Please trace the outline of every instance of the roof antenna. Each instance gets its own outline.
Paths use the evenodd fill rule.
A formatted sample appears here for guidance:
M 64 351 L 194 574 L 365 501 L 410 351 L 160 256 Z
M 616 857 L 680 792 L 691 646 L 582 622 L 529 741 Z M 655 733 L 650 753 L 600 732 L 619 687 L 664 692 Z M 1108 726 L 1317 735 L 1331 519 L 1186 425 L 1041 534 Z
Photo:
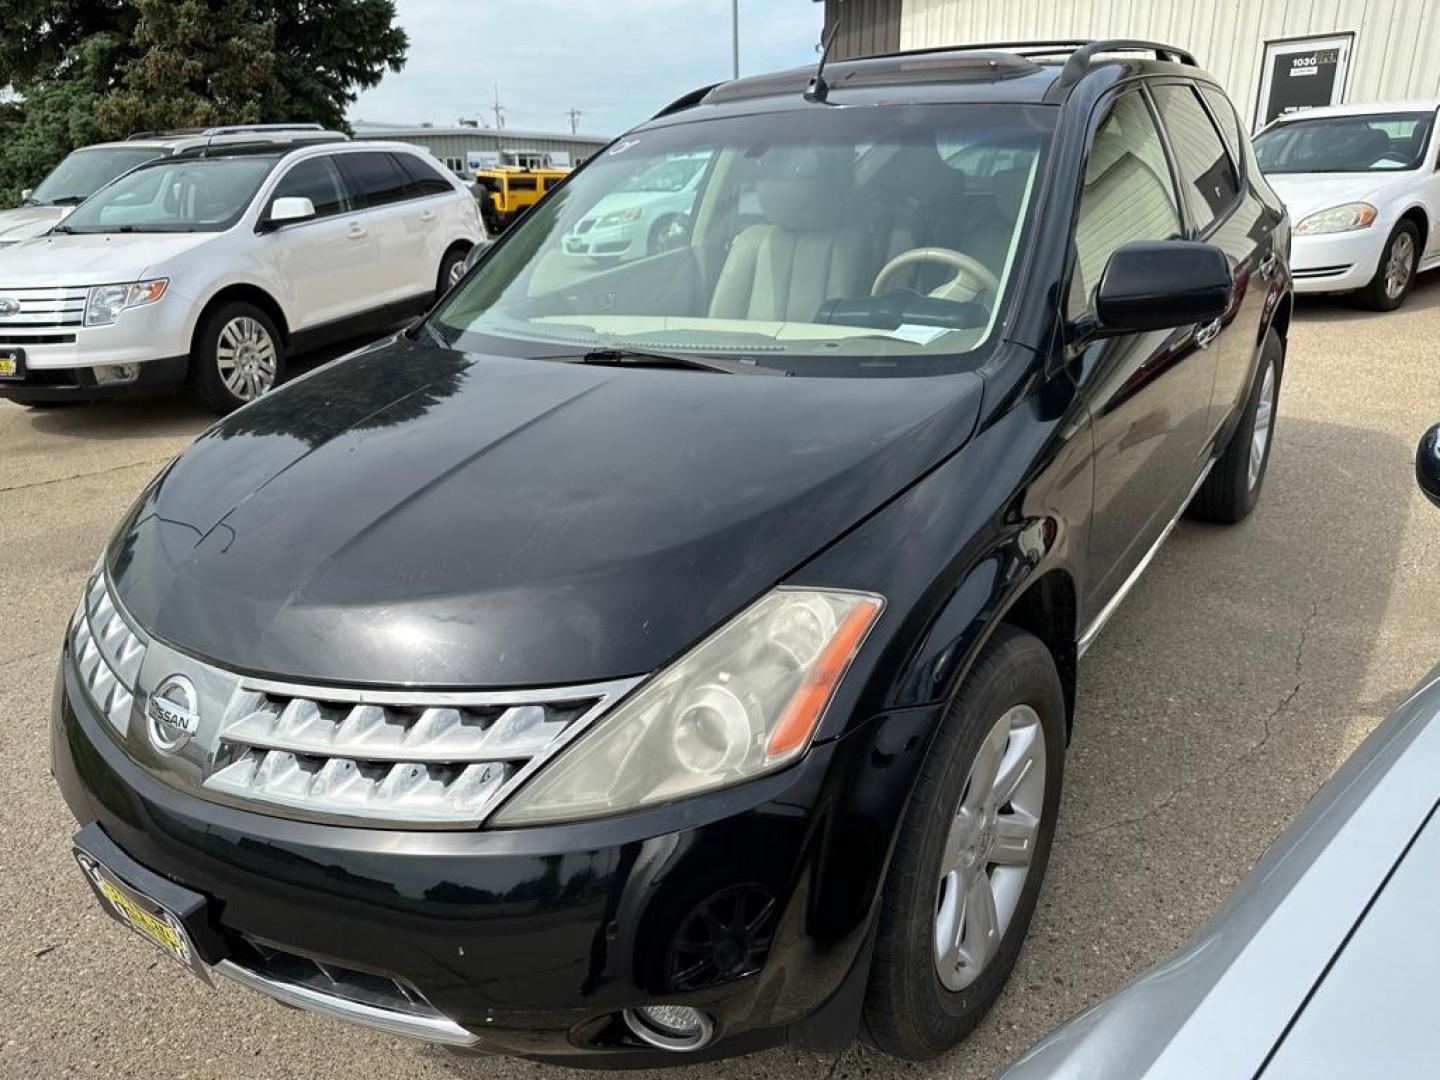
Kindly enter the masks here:
M 845 15 L 844 0 L 839 0 L 835 21 L 823 45 L 822 53 L 816 70 L 803 94 L 805 100 L 816 103 L 827 103 L 830 87 L 823 74 L 834 42 L 843 24 Z

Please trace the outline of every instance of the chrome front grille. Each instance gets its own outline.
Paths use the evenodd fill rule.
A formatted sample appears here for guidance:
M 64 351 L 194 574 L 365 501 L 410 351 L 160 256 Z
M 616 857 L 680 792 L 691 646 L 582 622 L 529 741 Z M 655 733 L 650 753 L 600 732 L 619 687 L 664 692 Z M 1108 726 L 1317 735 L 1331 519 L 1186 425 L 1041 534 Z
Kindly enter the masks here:
M 603 702 L 602 696 L 587 694 L 510 705 L 466 695 L 447 701 L 444 695 L 397 695 L 390 699 L 358 701 L 245 687 L 232 700 L 220 730 L 214 767 L 203 783 L 211 791 L 317 813 L 406 822 L 476 820 L 527 765 L 543 755 Z
M 19 303 L 18 313 L 0 316 L 0 328 L 78 327 L 83 325 L 86 302 L 89 290 L 85 287 L 19 288 L 0 283 L 0 298 L 8 298 Z
M 77 678 L 127 754 L 160 780 L 202 798 L 276 816 L 326 822 L 432 829 L 477 827 L 517 787 L 640 682 L 640 678 L 542 690 L 428 691 L 306 686 L 251 678 L 179 651 L 166 642 L 149 638 L 127 617 L 97 567 L 72 625 L 72 649 Z M 195 689 L 194 732 L 178 743 L 157 738 L 154 723 L 130 720 L 147 714 L 152 696 L 178 676 Z
M 109 592 L 103 574 L 97 571 L 87 584 L 86 592 L 72 623 L 72 649 L 81 683 L 93 703 L 122 737 L 128 732 L 136 685 L 146 648 L 145 641 L 120 612 Z

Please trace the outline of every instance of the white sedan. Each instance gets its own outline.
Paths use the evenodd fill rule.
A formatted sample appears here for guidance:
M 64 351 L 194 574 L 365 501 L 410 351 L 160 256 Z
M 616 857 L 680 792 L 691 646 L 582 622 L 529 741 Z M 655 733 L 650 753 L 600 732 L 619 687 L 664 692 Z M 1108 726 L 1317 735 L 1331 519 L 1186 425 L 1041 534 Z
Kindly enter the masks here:
M 1437 170 L 1436 100 L 1419 102 L 1334 106 L 1293 113 L 1276 119 L 1255 138 L 1254 147 L 1262 172 L 1289 210 L 1294 226 L 1292 269 L 1297 292 L 1356 292 L 1362 304 L 1380 310 L 1391 310 L 1402 304 L 1418 272 L 1440 265 L 1440 174 Z

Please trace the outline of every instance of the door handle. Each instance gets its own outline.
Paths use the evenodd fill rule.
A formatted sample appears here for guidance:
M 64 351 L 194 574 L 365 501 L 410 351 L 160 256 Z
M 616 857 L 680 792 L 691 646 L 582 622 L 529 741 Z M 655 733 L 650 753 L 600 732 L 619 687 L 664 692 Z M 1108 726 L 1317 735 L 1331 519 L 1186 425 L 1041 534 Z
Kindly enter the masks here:
M 363 239 L 367 234 L 366 229 L 358 223 L 351 223 L 347 236 L 351 239 Z
M 1199 327 L 1195 332 L 1194 339 L 1198 348 L 1203 349 L 1207 348 L 1213 343 L 1220 333 L 1222 328 L 1222 320 L 1218 318 Z
M 430 222 L 435 220 L 437 215 L 433 210 L 425 210 L 420 216 L 420 220 L 424 222 Z

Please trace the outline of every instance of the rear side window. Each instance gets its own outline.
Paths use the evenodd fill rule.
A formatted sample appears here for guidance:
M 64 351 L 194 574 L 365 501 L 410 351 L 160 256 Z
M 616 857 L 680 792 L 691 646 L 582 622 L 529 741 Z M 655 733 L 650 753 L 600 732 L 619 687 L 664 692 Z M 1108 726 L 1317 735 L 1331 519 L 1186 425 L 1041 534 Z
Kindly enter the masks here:
M 1218 122 L 1221 133 L 1232 158 L 1237 165 L 1243 161 L 1242 144 L 1243 139 L 1236 114 L 1231 102 L 1221 91 L 1207 86 L 1201 86 L 1200 91 L 1210 107 L 1212 113 Z
M 1086 311 L 1112 252 L 1124 243 L 1139 240 L 1165 240 L 1180 236 L 1182 229 L 1174 185 L 1159 133 L 1150 110 L 1140 92 L 1128 92 L 1117 99 L 1095 133 L 1087 161 L 1075 227 L 1076 264 L 1070 291 L 1069 309 L 1072 317 Z
M 356 205 L 363 207 L 373 207 L 401 201 L 406 198 L 410 181 L 387 152 L 359 152 L 340 155 L 338 161 Z
M 393 156 L 409 179 L 408 196 L 413 197 L 423 197 L 432 195 L 453 193 L 454 189 L 450 182 L 431 165 L 415 154 L 400 153 Z
M 349 207 L 343 180 L 331 159 L 327 157 L 305 160 L 296 165 L 281 179 L 274 192 L 273 198 L 292 197 L 302 197 L 310 199 L 314 206 L 318 218 L 345 212 Z
M 1163 85 L 1152 88 L 1175 156 L 1181 189 L 1198 231 L 1204 232 L 1236 198 L 1239 188 L 1233 164 L 1219 134 L 1192 87 L 1179 85 Z
M 531 176 L 517 176 L 508 178 L 509 188 L 513 191 L 533 191 L 537 190 L 537 181 L 535 177 Z

